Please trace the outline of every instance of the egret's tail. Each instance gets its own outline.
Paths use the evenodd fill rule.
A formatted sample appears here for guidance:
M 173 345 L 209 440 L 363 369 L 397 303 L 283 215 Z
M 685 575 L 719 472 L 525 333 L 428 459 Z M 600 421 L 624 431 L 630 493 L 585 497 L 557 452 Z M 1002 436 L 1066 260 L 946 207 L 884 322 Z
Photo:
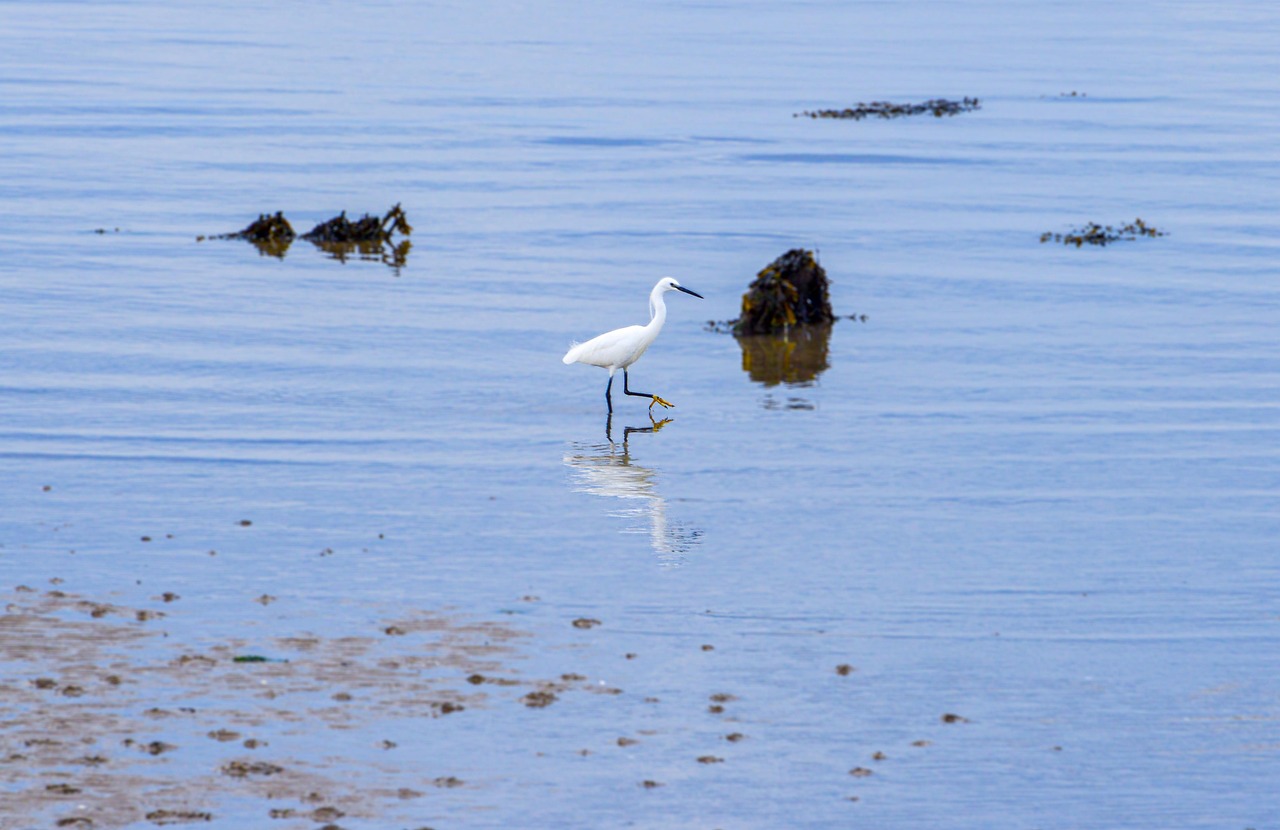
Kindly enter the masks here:
M 563 358 L 563 363 L 567 365 L 577 362 L 581 344 L 573 342 L 570 348 Z

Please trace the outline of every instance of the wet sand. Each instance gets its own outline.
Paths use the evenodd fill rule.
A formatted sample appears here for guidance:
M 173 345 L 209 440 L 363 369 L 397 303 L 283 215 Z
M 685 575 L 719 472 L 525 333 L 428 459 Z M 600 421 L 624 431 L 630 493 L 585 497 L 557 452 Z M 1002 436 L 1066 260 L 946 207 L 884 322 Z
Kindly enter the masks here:
M 546 705 L 577 690 L 598 691 L 583 676 L 537 679 L 522 676 L 513 665 L 530 636 L 506 624 L 432 612 L 378 622 L 367 634 L 342 637 L 285 637 L 204 645 L 169 636 L 164 621 L 183 612 L 180 596 L 163 594 L 151 608 L 124 607 L 66 591 L 22 585 L 5 595 L 0 627 L 0 657 L 9 669 L 0 690 L 0 776 L 7 826 L 123 827 L 142 821 L 163 824 L 209 821 L 230 800 L 243 815 L 246 800 L 261 818 L 324 822 L 346 817 L 378 818 L 389 804 L 420 798 L 433 789 L 469 786 L 442 760 L 434 769 L 395 764 L 395 735 L 380 735 L 373 724 L 391 714 L 421 720 L 463 716 L 485 707 Z M 339 754 L 292 754 L 262 734 L 302 735 L 316 748 L 326 745 L 325 730 L 350 730 L 387 751 L 390 760 L 374 772 Z

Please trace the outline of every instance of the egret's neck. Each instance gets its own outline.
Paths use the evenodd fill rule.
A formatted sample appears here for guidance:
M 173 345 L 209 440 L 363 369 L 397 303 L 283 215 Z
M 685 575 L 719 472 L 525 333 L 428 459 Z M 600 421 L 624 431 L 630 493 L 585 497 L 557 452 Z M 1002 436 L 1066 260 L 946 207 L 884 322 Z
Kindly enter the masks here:
M 661 330 L 665 322 L 666 316 L 666 311 L 665 302 L 663 298 L 664 291 L 658 285 L 651 293 L 649 300 L 651 319 L 646 328 L 651 330 L 655 333 Z

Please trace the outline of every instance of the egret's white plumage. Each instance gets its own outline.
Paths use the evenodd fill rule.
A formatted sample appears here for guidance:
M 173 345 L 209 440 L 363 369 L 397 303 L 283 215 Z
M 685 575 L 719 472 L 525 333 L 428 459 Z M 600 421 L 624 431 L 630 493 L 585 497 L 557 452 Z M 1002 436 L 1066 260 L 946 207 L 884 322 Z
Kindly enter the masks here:
M 563 357 L 564 364 L 581 363 L 600 367 L 609 370 L 609 384 L 606 389 L 606 400 L 612 412 L 610 392 L 614 373 L 619 369 L 624 370 L 624 392 L 629 395 L 652 398 L 650 409 L 654 403 L 668 407 L 672 405 L 658 396 L 645 393 L 631 392 L 627 386 L 626 369 L 639 359 L 658 336 L 666 320 L 666 308 L 663 296 L 667 291 L 678 290 L 699 298 L 703 296 L 680 285 L 673 277 L 663 277 L 655 285 L 651 292 L 649 300 L 651 319 L 646 326 L 633 325 L 607 332 L 581 344 L 574 344 Z

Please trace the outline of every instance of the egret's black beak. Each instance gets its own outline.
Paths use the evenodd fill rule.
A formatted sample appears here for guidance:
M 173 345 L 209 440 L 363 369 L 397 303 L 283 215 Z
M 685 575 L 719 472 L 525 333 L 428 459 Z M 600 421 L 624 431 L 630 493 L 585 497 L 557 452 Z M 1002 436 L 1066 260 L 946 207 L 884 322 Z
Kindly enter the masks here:
M 680 291 L 702 299 L 703 296 L 693 291 L 682 286 L 677 285 L 675 288 Z

